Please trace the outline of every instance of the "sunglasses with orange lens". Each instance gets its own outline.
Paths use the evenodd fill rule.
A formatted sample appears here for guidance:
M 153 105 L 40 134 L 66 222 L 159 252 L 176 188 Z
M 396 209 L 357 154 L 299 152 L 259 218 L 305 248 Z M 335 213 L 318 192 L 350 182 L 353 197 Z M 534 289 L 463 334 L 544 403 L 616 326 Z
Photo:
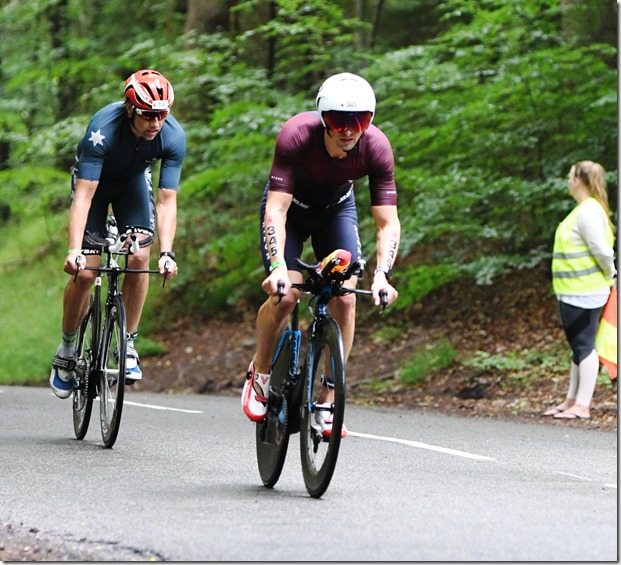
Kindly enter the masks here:
M 358 112 L 346 112 L 331 110 L 322 112 L 322 116 L 328 129 L 330 129 L 338 133 L 342 132 L 346 130 L 350 130 L 355 133 L 359 133 L 365 131 L 370 125 L 373 113 L 368 111 Z

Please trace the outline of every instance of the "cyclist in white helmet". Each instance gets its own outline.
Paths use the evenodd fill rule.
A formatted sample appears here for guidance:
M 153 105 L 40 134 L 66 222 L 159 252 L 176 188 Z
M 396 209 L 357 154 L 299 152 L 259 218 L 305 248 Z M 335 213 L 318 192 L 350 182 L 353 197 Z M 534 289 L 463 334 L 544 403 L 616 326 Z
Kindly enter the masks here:
M 371 85 L 362 77 L 349 73 L 341 73 L 330 77 L 321 85 L 316 98 L 316 110 L 297 114 L 286 122 L 278 135 L 269 180 L 265 188 L 261 208 L 261 233 L 264 265 L 267 275 L 261 286 L 269 296 L 259 310 L 256 323 L 257 347 L 247 373 L 242 398 L 243 411 L 253 422 L 265 419 L 271 371 L 271 357 L 275 342 L 296 302 L 300 292 L 290 287 L 292 283 L 304 282 L 294 258 L 301 256 L 304 242 L 310 238 L 316 258 L 320 260 L 336 249 L 345 249 L 352 253 L 352 262 L 361 257 L 361 246 L 358 233 L 358 220 L 354 198 L 354 181 L 368 176 L 371 199 L 371 211 L 377 230 L 376 268 L 371 288 L 376 305 L 380 303 L 379 290 L 388 291 L 388 304 L 393 303 L 398 294 L 389 281 L 397 255 L 400 238 L 400 224 L 397 211 L 397 193 L 394 177 L 394 159 L 391 145 L 382 131 L 372 124 L 375 114 L 376 99 Z M 331 313 L 339 324 L 343 335 L 346 360 L 352 347 L 355 328 L 355 294 L 336 298 L 330 302 Z M 325 435 L 331 433 L 331 422 L 318 413 L 317 417 Z M 279 302 L 275 299 L 278 280 L 285 281 L 284 298 Z M 327 403 L 331 400 L 330 382 L 328 378 L 324 382 Z M 355 276 L 350 282 L 352 286 L 356 284 Z

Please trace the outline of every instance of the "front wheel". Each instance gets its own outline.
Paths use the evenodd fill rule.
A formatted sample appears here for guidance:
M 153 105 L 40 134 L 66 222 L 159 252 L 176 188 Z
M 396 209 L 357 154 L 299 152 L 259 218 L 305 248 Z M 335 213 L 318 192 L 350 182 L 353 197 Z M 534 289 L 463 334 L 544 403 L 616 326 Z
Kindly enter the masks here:
M 95 303 L 95 299 L 91 296 L 90 306 L 79 328 L 76 369 L 76 383 L 73 393 L 73 415 L 74 431 L 77 439 L 81 440 L 85 437 L 88 430 L 92 408 L 93 400 L 96 395 L 95 367 L 97 356 L 97 343 L 99 332 L 99 325 L 98 314 Z
M 103 442 L 105 446 L 109 448 L 113 446 L 116 440 L 120 425 L 124 396 L 127 344 L 125 308 L 121 298 L 116 296 L 107 308 L 101 351 L 101 370 L 99 386 L 100 400 L 100 419 Z
M 304 395 L 301 420 L 301 453 L 303 476 L 308 493 L 315 498 L 321 497 L 329 486 L 335 467 L 341 440 L 341 430 L 344 419 L 345 395 L 345 373 L 342 335 L 338 324 L 331 318 L 319 320 L 315 339 L 307 356 L 305 367 Z M 327 390 L 322 382 L 322 375 L 331 376 L 334 383 L 334 402 L 326 402 L 325 398 Z M 318 413 L 326 419 L 332 419 L 332 433 L 327 434 L 318 421 Z
M 290 396 L 287 392 L 287 383 L 290 377 L 292 332 L 288 328 L 281 336 L 275 351 L 272 367 L 267 415 L 264 420 L 256 424 L 256 438 L 257 458 L 260 476 L 264 486 L 271 488 L 276 484 L 281 474 L 286 456 L 289 440 L 289 427 L 290 409 L 289 402 Z

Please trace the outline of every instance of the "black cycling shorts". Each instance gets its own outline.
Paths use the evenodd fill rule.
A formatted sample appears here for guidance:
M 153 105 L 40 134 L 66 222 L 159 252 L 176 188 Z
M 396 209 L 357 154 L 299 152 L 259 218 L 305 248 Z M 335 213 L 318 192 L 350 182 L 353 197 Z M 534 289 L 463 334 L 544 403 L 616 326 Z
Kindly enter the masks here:
M 302 258 L 303 244 L 310 238 L 316 261 L 320 261 L 336 249 L 346 249 L 352 253 L 352 262 L 361 257 L 361 246 L 358 230 L 358 220 L 353 193 L 343 201 L 336 204 L 320 210 L 306 209 L 292 203 L 287 212 L 285 252 L 285 258 L 288 270 L 302 271 L 297 265 L 295 259 Z M 261 204 L 260 221 L 260 234 L 262 245 L 262 254 L 265 271 L 269 274 L 270 259 L 265 241 L 265 228 L 264 223 L 265 209 L 269 185 L 266 185 Z M 313 259 L 306 262 L 312 263 Z
M 577 366 L 583 360 L 590 355 L 595 348 L 595 341 L 597 332 L 599 325 L 602 308 L 586 309 L 578 307 L 559 301 L 558 303 L 560 316 L 567 340 L 572 350 L 572 360 Z
M 129 227 L 136 227 L 151 235 L 155 234 L 155 207 L 152 186 L 151 172 L 148 170 L 126 179 L 116 181 L 106 180 L 100 180 L 92 200 L 86 224 L 86 230 L 104 237 L 106 220 L 110 205 L 116 219 L 119 233 L 123 232 Z M 86 254 L 99 254 L 102 250 L 92 248 L 83 239 L 82 246 Z M 71 183 L 71 201 L 74 197 L 76 182 L 76 169 L 73 167 Z

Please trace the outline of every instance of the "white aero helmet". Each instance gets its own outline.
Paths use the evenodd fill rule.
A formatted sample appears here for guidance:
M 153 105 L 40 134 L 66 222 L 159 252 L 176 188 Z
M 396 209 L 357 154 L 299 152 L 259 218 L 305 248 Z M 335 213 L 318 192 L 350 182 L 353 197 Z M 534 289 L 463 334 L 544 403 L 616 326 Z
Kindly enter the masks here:
M 363 78 L 351 73 L 340 73 L 327 78 L 319 89 L 316 99 L 316 106 L 321 118 L 324 127 L 328 127 L 324 118 L 324 112 L 339 112 L 356 113 L 360 112 L 371 113 L 365 128 L 371 123 L 375 112 L 376 100 L 372 86 Z

